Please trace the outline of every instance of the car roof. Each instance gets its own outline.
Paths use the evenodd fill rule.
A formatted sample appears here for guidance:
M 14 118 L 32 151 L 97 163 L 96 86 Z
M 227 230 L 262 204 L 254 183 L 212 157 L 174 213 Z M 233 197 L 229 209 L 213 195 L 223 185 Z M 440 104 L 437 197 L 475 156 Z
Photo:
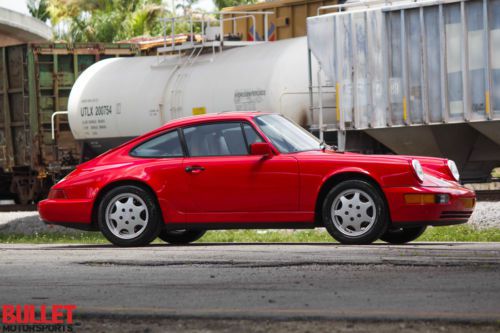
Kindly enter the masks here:
M 272 114 L 271 112 L 251 111 L 227 111 L 229 112 L 214 113 L 192 116 L 177 119 L 170 121 L 157 130 L 162 130 L 170 128 L 201 123 L 208 121 L 216 121 L 220 120 L 224 121 L 231 120 L 248 120 L 256 116 L 268 114 Z

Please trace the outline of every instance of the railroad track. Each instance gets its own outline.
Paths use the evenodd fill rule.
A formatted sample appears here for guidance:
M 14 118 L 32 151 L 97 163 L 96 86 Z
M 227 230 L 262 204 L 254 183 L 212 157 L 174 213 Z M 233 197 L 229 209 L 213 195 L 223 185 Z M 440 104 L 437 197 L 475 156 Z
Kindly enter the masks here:
M 478 202 L 479 201 L 500 201 L 500 190 L 476 190 L 476 194 Z
M 0 205 L 0 212 L 6 212 L 25 211 L 35 211 L 37 210 L 37 206 L 33 204 L 28 205 L 12 204 L 8 204 L 6 205 Z

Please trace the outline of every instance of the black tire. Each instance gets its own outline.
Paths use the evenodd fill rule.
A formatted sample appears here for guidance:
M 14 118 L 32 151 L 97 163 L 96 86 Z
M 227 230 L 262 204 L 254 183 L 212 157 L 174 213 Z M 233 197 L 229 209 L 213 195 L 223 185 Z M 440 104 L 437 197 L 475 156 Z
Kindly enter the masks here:
M 366 244 L 370 244 L 378 239 L 387 229 L 389 222 L 387 207 L 382 193 L 373 185 L 366 181 L 353 179 L 344 181 L 332 188 L 324 200 L 322 210 L 324 226 L 333 238 L 343 244 L 361 245 Z M 336 204 L 334 208 L 335 222 L 332 217 L 332 205 Z M 358 193 L 358 204 L 356 204 L 356 193 Z M 352 226 L 355 222 L 359 226 Z
M 162 225 L 162 220 L 160 210 L 153 195 L 146 190 L 140 187 L 131 185 L 117 187 L 106 193 L 99 204 L 98 213 L 98 225 L 101 232 L 109 241 L 115 245 L 123 247 L 135 247 L 148 245 L 156 238 L 160 232 Z M 128 204 L 128 206 L 124 206 L 123 217 L 118 211 L 118 201 L 123 205 Z M 106 220 L 106 214 L 117 214 L 116 219 L 108 217 Z M 129 228 L 129 224 L 133 230 L 130 236 L 125 228 Z M 135 225 L 140 218 L 142 225 Z M 123 196 L 123 200 L 116 199 Z M 121 225 L 123 225 L 123 229 L 119 230 Z M 133 198 L 131 203 L 128 198 Z M 137 206 L 138 202 L 141 205 Z M 125 227 L 124 223 L 128 224 Z M 138 235 L 134 236 L 135 232 Z
M 206 232 L 205 230 L 162 230 L 158 237 L 164 241 L 168 243 L 177 245 L 188 244 L 197 240 L 201 238 Z
M 425 231 L 427 227 L 425 226 L 421 226 L 417 227 L 393 228 L 388 228 L 387 231 L 379 238 L 383 241 L 392 244 L 404 244 L 412 241 L 416 239 L 422 235 Z

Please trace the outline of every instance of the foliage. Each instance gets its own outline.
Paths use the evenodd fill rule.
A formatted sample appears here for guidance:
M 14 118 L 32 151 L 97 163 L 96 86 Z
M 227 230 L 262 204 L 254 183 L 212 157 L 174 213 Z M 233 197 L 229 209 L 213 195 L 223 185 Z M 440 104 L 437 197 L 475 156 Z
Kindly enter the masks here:
M 216 7 L 220 10 L 226 7 L 232 7 L 236 6 L 249 4 L 253 4 L 259 2 L 256 0 L 213 0 L 214 3 Z
M 200 0 L 182 0 L 181 3 L 177 4 L 176 9 L 181 9 L 183 13 L 183 16 L 186 16 L 192 13 L 192 6 L 198 2 Z
M 114 42 L 138 36 L 149 36 L 162 35 L 162 23 L 158 20 L 168 14 L 161 0 L 47 0 L 52 23 L 56 28 L 55 35 L 57 39 L 62 39 L 71 42 Z
M 47 6 L 47 0 L 28 0 L 27 3 L 28 10 L 32 17 L 36 18 L 44 22 L 46 22 L 50 17 L 49 12 Z

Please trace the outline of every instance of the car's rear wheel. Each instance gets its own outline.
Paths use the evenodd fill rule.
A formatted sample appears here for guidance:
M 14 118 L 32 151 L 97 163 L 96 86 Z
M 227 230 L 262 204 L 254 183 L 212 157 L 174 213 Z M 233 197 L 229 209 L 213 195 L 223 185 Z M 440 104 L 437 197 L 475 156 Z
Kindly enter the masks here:
M 186 244 L 193 242 L 201 238 L 206 232 L 205 230 L 191 230 L 162 230 L 158 237 L 167 243 L 179 245 Z
M 137 186 L 126 185 L 115 188 L 106 193 L 100 203 L 98 214 L 98 222 L 99 228 L 105 237 L 113 244 L 126 247 L 147 245 L 157 237 L 161 229 L 161 214 L 152 195 L 147 191 Z
M 381 192 L 371 184 L 362 180 L 348 180 L 340 183 L 330 190 L 323 203 L 323 223 L 329 233 L 338 241 L 343 244 L 370 244 L 379 238 L 386 231 L 388 224 L 387 208 Z
M 380 237 L 381 240 L 392 244 L 402 244 L 410 242 L 416 239 L 422 235 L 426 231 L 426 226 L 422 226 L 418 227 L 411 227 L 399 228 L 395 227 L 393 228 L 388 228 L 386 232 Z

